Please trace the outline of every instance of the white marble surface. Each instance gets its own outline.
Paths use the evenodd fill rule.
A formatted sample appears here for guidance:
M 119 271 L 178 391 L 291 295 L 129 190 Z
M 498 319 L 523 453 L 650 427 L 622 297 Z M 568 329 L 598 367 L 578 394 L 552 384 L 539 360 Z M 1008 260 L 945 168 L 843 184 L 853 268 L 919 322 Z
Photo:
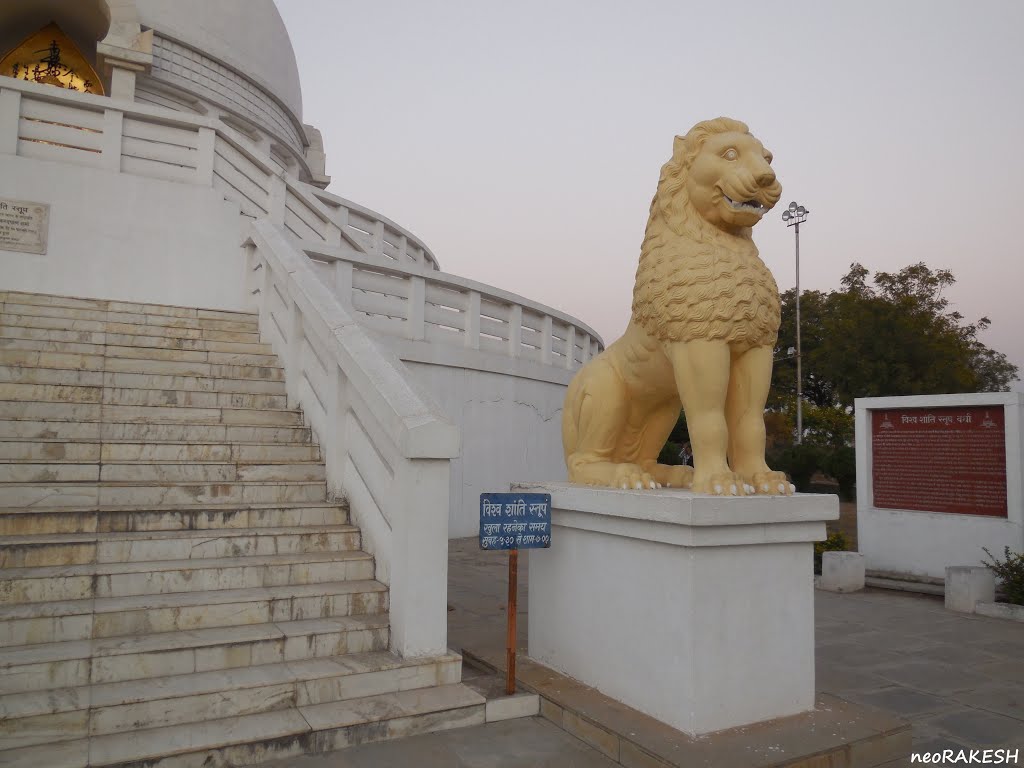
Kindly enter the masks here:
M 529 587 L 529 656 L 689 734 L 697 735 L 810 710 L 814 701 L 814 658 L 812 541 L 825 538 L 825 521 L 837 518 L 838 500 L 829 496 L 717 498 L 670 490 L 657 492 L 613 491 L 560 484 L 524 485 L 516 489 L 552 493 L 552 548 L 530 552 Z

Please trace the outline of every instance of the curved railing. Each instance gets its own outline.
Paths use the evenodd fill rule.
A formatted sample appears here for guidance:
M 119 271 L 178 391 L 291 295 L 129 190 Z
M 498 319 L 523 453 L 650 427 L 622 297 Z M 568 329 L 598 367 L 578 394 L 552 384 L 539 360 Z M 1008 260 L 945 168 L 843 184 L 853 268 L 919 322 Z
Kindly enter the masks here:
M 211 187 L 239 206 L 242 215 L 255 220 L 265 218 L 298 241 L 345 306 L 351 306 L 359 319 L 378 331 L 409 340 L 449 345 L 571 370 L 584 363 L 604 347 L 595 331 L 564 313 L 494 287 L 440 272 L 436 257 L 421 240 L 388 219 L 360 205 L 301 182 L 244 135 L 219 120 L 93 95 L 67 91 L 11 78 L 0 78 L 0 153 L 93 166 L 121 172 Z

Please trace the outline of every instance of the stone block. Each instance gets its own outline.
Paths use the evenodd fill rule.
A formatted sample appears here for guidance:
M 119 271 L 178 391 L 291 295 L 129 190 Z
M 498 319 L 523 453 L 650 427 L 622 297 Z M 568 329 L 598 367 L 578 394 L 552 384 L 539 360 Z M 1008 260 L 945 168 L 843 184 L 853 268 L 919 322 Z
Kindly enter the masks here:
M 975 607 L 978 602 L 995 602 L 995 573 L 985 566 L 951 566 L 946 568 L 945 585 L 945 607 L 949 610 L 966 613 L 975 613 Z
M 525 693 L 519 693 L 513 695 L 487 700 L 485 708 L 486 719 L 487 723 L 517 718 L 537 716 L 540 712 L 540 698 L 537 694 Z
M 862 554 L 855 552 L 823 552 L 822 563 L 822 571 L 819 587 L 823 590 L 842 593 L 858 591 L 865 587 L 865 559 Z

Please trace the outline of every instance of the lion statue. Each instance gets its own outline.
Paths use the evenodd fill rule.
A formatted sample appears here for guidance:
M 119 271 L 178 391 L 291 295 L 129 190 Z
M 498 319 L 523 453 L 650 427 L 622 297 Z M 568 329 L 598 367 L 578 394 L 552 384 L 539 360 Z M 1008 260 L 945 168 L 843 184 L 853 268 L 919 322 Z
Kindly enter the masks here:
M 765 462 L 764 409 L 770 386 L 774 348 L 780 323 L 780 300 L 777 286 L 752 240 L 751 229 L 779 200 L 782 189 L 771 166 L 772 156 L 741 121 L 720 118 L 696 124 L 685 136 L 675 138 L 672 158 L 663 166 L 649 216 L 634 287 L 631 319 L 624 335 L 576 373 L 567 391 L 562 420 L 563 445 L 570 482 L 625 488 L 680 487 L 714 495 L 790 494 L 793 490 L 784 473 L 771 470 Z M 656 460 L 683 408 L 693 449 L 694 467 L 661 465 Z

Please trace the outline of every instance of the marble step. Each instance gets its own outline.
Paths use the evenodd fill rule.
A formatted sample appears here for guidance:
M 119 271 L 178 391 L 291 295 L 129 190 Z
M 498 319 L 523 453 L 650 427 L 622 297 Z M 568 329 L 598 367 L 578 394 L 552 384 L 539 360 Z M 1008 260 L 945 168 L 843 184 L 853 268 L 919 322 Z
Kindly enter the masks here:
M 23 483 L 8 483 L 3 485 L 0 495 L 0 511 L 33 507 L 37 509 L 72 507 L 76 508 L 139 505 L 146 506 L 173 506 L 182 504 L 255 503 L 267 504 L 286 503 L 321 502 L 326 500 L 326 488 L 322 481 L 267 482 L 247 481 L 212 483 L 165 482 L 156 483 L 104 482 L 61 483 L 57 482 Z
M 132 505 L 117 507 L 102 507 L 0 508 L 0 535 L 6 536 L 84 533 L 178 531 L 216 531 L 290 527 L 299 526 L 341 525 L 349 523 L 347 507 L 337 502 L 271 503 L 233 504 L 218 500 L 208 504 L 154 505 Z
M 385 613 L 388 609 L 388 588 L 379 582 L 367 579 L 212 591 L 138 595 L 126 597 L 70 600 L 0 606 L 0 647 L 48 644 L 69 641 L 230 627 L 235 628 L 258 624 Z
M 26 568 L 97 563 L 140 562 L 263 555 L 358 551 L 361 545 L 359 529 L 351 525 L 271 527 L 196 531 L 192 530 L 56 534 L 32 534 L 20 536 L 0 536 L 0 568 Z
M 263 464 L 255 463 L 243 464 L 209 461 L 174 462 L 168 461 L 104 462 L 78 463 L 71 461 L 36 462 L 12 460 L 0 460 L 0 494 L 3 494 L 4 483 L 75 483 L 79 482 L 184 483 L 230 483 L 250 481 L 277 481 L 282 482 L 305 481 L 325 481 L 325 468 L 322 462 L 316 461 Z
M 202 316 L 179 316 L 153 312 L 131 311 L 130 307 L 118 308 L 117 310 L 67 307 L 63 306 L 23 303 L 4 301 L 0 309 L 3 313 L 5 324 L 18 325 L 17 317 L 43 317 L 74 321 L 88 321 L 119 325 L 133 325 L 158 328 L 229 331 L 249 333 L 258 332 L 256 315 L 205 312 Z
M 118 333 L 103 331 L 66 330 L 59 328 L 40 328 L 32 326 L 19 326 L 6 324 L 0 325 L 0 338 L 62 343 L 102 345 L 106 344 L 123 347 L 150 347 L 154 348 L 213 352 L 273 355 L 271 345 L 257 341 L 223 341 L 199 338 L 193 339 L 170 336 L 159 333 L 160 329 L 154 334 L 146 333 L 148 326 L 137 326 L 137 333 Z
M 484 697 L 459 683 L 317 704 L 312 704 L 228 718 L 84 738 L 74 737 L 45 744 L 0 752 L 0 761 L 8 768 L 84 768 L 90 766 L 109 768 L 188 768 L 254 765 L 272 759 L 296 758 L 304 754 L 330 752 L 352 746 L 485 723 Z
M 41 439 L 81 441 L 121 441 L 219 443 L 227 442 L 296 443 L 309 443 L 311 436 L 309 428 L 299 426 L 257 425 L 213 423 L 198 424 L 181 422 L 176 423 L 130 422 L 105 420 L 82 421 L 39 419 L 0 419 L 0 439 Z
M 99 403 L 113 405 L 163 406 L 181 406 L 214 408 L 287 409 L 287 397 L 283 394 L 208 392 L 182 390 L 65 385 L 9 383 L 0 383 L 0 401 L 80 403 Z
M 389 616 L 383 613 L 279 622 L 57 642 L 35 645 L 0 648 L 0 712 L 20 712 L 22 716 L 54 714 L 54 710 L 46 711 L 45 694 L 38 697 L 36 703 L 16 702 L 15 696 L 47 691 L 53 699 L 65 699 L 64 711 L 79 698 L 84 686 L 207 672 L 214 672 L 258 665 L 301 661 L 345 654 L 387 650 L 389 640 Z
M 91 421 L 114 422 L 218 424 L 302 426 L 302 413 L 297 410 L 262 408 L 206 407 L 182 405 L 119 405 L 98 403 L 34 402 L 22 402 L 14 400 L 0 400 L 0 420 L 36 420 L 86 422 Z
M 233 310 L 223 310 L 101 299 L 95 299 L 15 291 L 0 291 L 0 308 L 7 304 L 61 307 L 69 309 L 104 310 L 115 312 L 143 313 L 182 317 L 216 318 L 234 320 L 250 320 L 254 321 L 258 318 L 255 313 Z
M 57 317 L 5 313 L 0 308 L 0 325 L 18 328 L 26 328 L 46 330 L 63 330 L 75 333 L 102 333 L 154 336 L 177 340 L 212 341 L 235 343 L 260 343 L 259 333 L 255 330 L 241 331 L 230 331 L 206 328 L 189 328 L 158 326 L 114 321 L 80 320 Z
M 379 648 L 283 663 L 265 663 L 247 668 L 169 675 L 0 697 L 0 707 L 7 706 L 9 717 L 0 723 L 0 743 L 16 747 L 74 738 L 172 726 L 329 703 L 460 683 L 461 658 L 453 654 L 405 661 Z
M 230 352 L 189 350 L 148 346 L 118 346 L 111 343 L 100 344 L 52 341 L 0 337 L 0 350 L 49 353 L 77 354 L 86 357 L 105 357 L 109 359 L 122 358 L 149 361 L 170 361 L 262 366 L 272 366 L 277 364 L 277 357 L 272 353 Z
M 0 461 L 12 460 L 41 462 L 54 461 L 87 462 L 103 461 L 108 463 L 145 461 L 162 462 L 182 461 L 195 462 L 228 462 L 241 465 L 250 464 L 320 461 L 321 457 L 318 446 L 313 444 L 249 443 L 195 443 L 179 442 L 147 443 L 135 441 L 75 441 L 39 438 L 32 440 L 0 439 Z
M 9 349 L 0 349 L 0 366 L 34 367 L 181 376 L 256 379 L 283 381 L 284 371 L 276 363 L 266 365 L 234 364 L 196 361 L 144 359 L 125 357 L 113 357 L 91 354 Z
M 0 384 L 28 384 L 144 390 L 164 390 L 284 395 L 286 391 L 283 380 L 245 379 L 213 377 L 181 376 L 55 368 L 10 366 L 0 368 Z
M 97 598 L 126 597 L 135 595 L 228 590 L 349 580 L 368 580 L 374 577 L 373 557 L 362 551 L 334 552 L 175 560 L 127 563 L 96 563 L 80 565 L 11 568 L 0 572 L 0 605 L 54 601 L 70 601 Z

